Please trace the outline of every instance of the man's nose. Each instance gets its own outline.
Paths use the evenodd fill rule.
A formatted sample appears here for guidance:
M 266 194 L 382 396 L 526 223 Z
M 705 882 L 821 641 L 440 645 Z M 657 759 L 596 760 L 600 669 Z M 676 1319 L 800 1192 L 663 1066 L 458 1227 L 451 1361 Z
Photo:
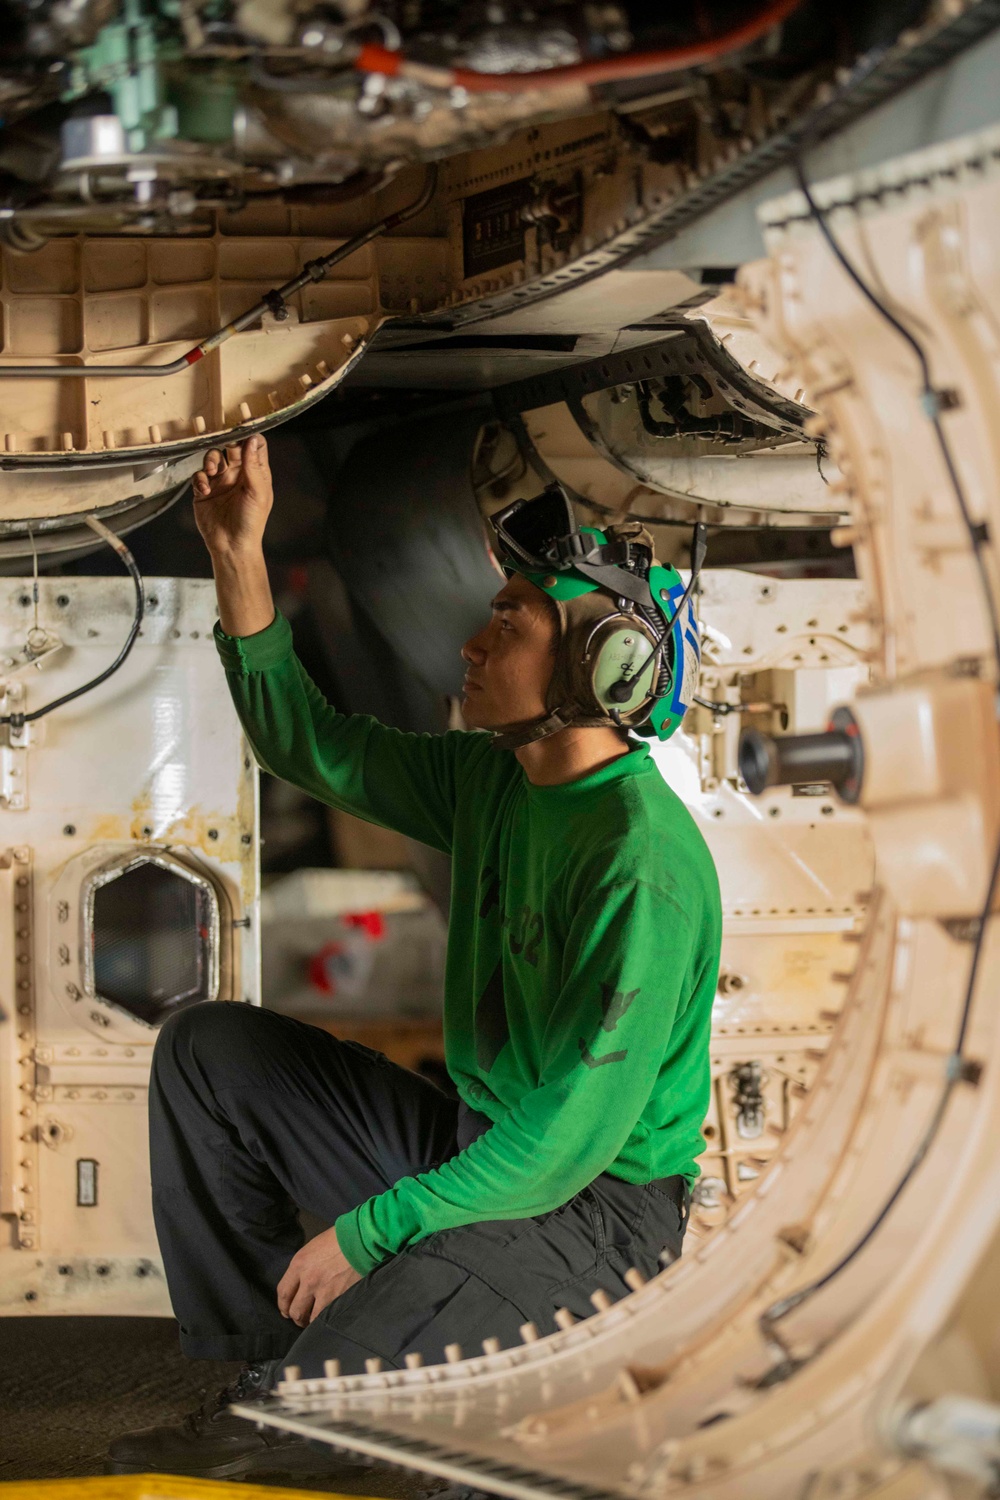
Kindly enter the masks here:
M 485 660 L 486 652 L 479 644 L 479 637 L 476 636 L 467 641 L 461 649 L 461 658 L 469 664 L 482 665 Z

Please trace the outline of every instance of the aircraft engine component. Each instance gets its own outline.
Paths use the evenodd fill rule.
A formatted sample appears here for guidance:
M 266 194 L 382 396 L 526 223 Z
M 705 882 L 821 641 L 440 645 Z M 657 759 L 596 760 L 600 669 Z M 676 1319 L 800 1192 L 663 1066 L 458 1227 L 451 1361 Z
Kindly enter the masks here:
M 637 510 L 677 519 L 732 525 L 791 524 L 830 528 L 843 514 L 839 490 L 821 470 L 816 444 L 804 435 L 811 419 L 809 409 L 777 392 L 732 357 L 703 319 L 678 312 L 658 319 L 662 329 L 659 340 L 498 389 L 493 398 L 498 414 L 512 432 L 526 467 L 545 484 L 557 478 L 580 503 L 612 513 Z
M 830 1500 L 836 1496 L 950 1500 L 995 1489 L 999 1374 L 994 1331 L 1000 1244 L 1000 1032 L 996 917 L 1000 823 L 995 538 L 1000 529 L 995 322 L 1000 301 L 1000 134 L 994 129 L 814 188 L 833 246 L 801 192 L 764 209 L 769 258 L 740 273 L 747 309 L 797 377 L 845 480 L 862 583 L 854 622 L 872 630 L 859 662 L 872 673 L 840 694 L 861 727 L 866 758 L 860 806 L 851 809 L 832 797 L 794 798 L 795 787 L 774 787 L 745 806 L 761 837 L 798 800 L 872 839 L 876 876 L 863 930 L 844 930 L 850 961 L 828 976 L 843 995 L 814 1081 L 771 1161 L 724 1219 L 656 1279 L 577 1325 L 526 1331 L 522 1348 L 456 1351 L 450 1364 L 302 1382 L 292 1370 L 268 1411 L 248 1407 L 245 1415 L 510 1496 L 697 1496 L 701 1500 Z M 726 720 L 755 718 L 763 731 L 821 729 L 831 704 L 811 724 L 794 721 L 781 649 L 753 662 L 740 687 L 740 713 L 723 712 L 733 681 L 710 683 L 698 713 L 719 724 L 717 809 L 745 795 L 733 777 L 737 732 Z M 760 1073 L 726 1071 L 720 1105 L 738 1114 L 772 1088 L 773 1060 L 759 1052 Z M 732 676 L 734 635 L 715 628 L 721 680 Z M 726 951 L 727 974 L 754 975 L 750 956 Z M 756 602 L 749 629 L 761 628 L 772 603 Z M 697 758 L 689 758 L 689 786 L 704 782 Z M 714 640 L 710 600 L 705 601 L 706 642 Z M 812 648 L 824 654 L 817 613 Z
M 741 772 L 751 791 L 758 794 L 771 785 L 807 782 L 824 782 L 834 787 L 845 801 L 858 802 L 864 771 L 863 744 L 855 715 L 848 707 L 840 706 L 831 716 L 829 727 L 822 732 L 805 735 L 783 735 L 779 738 L 770 738 L 753 729 L 747 730 L 740 742 Z
M 0 1310 L 4 1315 L 57 1314 L 168 1315 L 169 1305 L 149 1206 L 146 1098 L 151 1053 L 158 1026 L 180 1007 L 206 999 L 259 1000 L 256 772 L 230 704 L 219 696 L 214 587 L 209 581 L 148 578 L 146 619 L 134 650 L 114 678 L 34 724 L 4 726 L 0 755 L 0 967 Z M 40 580 L 37 616 L 30 579 L 0 581 L 0 679 L 4 712 L 26 712 L 91 678 L 118 652 L 135 608 L 129 579 L 64 578 Z
M 737 138 L 783 107 L 788 92 L 782 69 L 804 69 L 814 89 L 836 66 L 838 39 L 858 51 L 909 22 L 914 4 L 896 0 L 880 26 L 854 20 L 839 37 L 817 0 L 760 0 L 750 8 L 707 0 L 698 15 L 659 16 L 634 0 L 605 4 L 564 3 L 454 6 L 435 0 L 330 5 L 242 0 L 224 9 L 210 0 L 79 0 L 7 0 L 0 86 L 6 137 L 0 156 L 8 185 L 0 200 L 0 233 L 23 250 L 68 229 L 168 232 L 205 222 L 205 216 L 266 194 L 305 201 L 368 192 L 409 160 L 468 150 L 554 118 L 591 112 L 618 95 L 634 104 L 635 80 L 673 78 L 672 109 L 712 98 L 712 85 L 698 77 L 735 62 L 715 106 L 700 110 L 725 136 Z M 669 154 L 672 134 L 692 134 L 657 98 L 656 145 Z M 536 218 L 560 217 L 559 194 L 532 200 Z M 763 55 L 772 68 L 740 71 Z
M 778 580 L 732 569 L 704 569 L 698 598 L 703 657 L 699 695 L 679 734 L 651 751 L 665 777 L 699 822 L 719 871 L 723 903 L 723 951 L 712 1033 L 712 1096 L 700 1166 L 711 1187 L 699 1193 L 688 1230 L 691 1247 L 724 1226 L 764 1171 L 806 1103 L 839 1021 L 851 965 L 842 955 L 860 934 L 873 882 L 873 850 L 862 815 L 836 801 L 828 784 L 819 781 L 769 789 L 762 801 L 749 795 L 737 762 L 740 727 L 776 723 L 802 734 L 823 726 L 834 704 L 868 681 L 868 628 L 861 585 L 852 580 Z
M 486 152 L 457 157 L 440 169 L 430 204 L 415 218 L 361 245 L 330 271 L 196 359 L 191 352 L 274 293 L 275 289 L 383 220 L 418 205 L 428 179 L 423 166 L 402 171 L 392 184 L 354 201 L 289 205 L 272 197 L 209 220 L 193 235 L 166 228 L 132 237 L 66 232 L 28 253 L 0 247 L 0 550 L 31 554 L 31 536 L 42 550 L 79 546 L 79 514 L 95 509 L 123 530 L 171 502 L 212 441 L 235 440 L 301 413 L 355 373 L 378 329 L 383 347 L 399 321 L 479 297 L 488 286 L 513 287 L 545 271 L 587 242 L 606 240 L 636 197 L 635 153 L 619 123 L 606 114 L 554 123 Z M 688 278 L 670 273 L 645 278 L 650 305 L 659 308 L 693 286 Z M 184 360 L 181 372 L 131 379 L 102 376 L 102 367 L 164 367 Z M 519 219 L 520 205 L 558 199 L 562 218 Z M 643 179 L 645 193 L 677 171 L 653 166 Z M 10 367 L 52 369 L 52 378 L 3 376 Z M 88 373 L 60 378 L 62 368 Z
M 805 138 L 820 140 L 996 27 L 992 0 L 952 10 L 900 0 L 855 9 L 836 24 L 819 0 L 806 0 L 782 23 L 783 5 L 761 5 L 737 20 L 765 31 L 725 38 L 732 7 L 719 2 L 661 23 L 670 35 L 652 35 L 646 7 L 545 4 L 526 10 L 465 7 L 459 19 L 435 6 L 322 9 L 243 3 L 224 19 L 207 4 L 160 5 L 157 0 L 89 0 L 83 4 L 9 2 L 0 78 L 0 197 L 2 340 L 0 351 L 0 553 L 14 556 L 38 547 L 71 550 L 81 545 L 76 514 L 99 507 L 120 530 L 139 523 L 175 498 L 207 441 L 238 438 L 297 413 L 347 379 L 353 388 L 386 380 L 408 385 L 437 340 L 488 325 L 501 342 L 565 337 L 602 327 L 598 350 L 611 348 L 623 323 L 642 324 L 699 293 L 685 272 L 624 269 L 626 261 L 786 161 Z M 803 444 L 759 449 L 754 466 L 734 464 L 739 435 L 754 440 L 743 416 L 641 374 L 619 401 L 598 391 L 582 402 L 603 452 L 598 488 L 646 498 L 646 470 L 676 516 L 700 496 L 733 522 L 770 505 L 769 520 L 831 516 L 840 504 L 835 470 L 827 487 Z M 287 279 L 405 200 L 418 181 L 414 158 L 445 158 L 433 205 L 407 233 L 392 232 L 298 295 L 286 321 L 269 314 L 179 375 L 118 382 L 95 368 L 176 361 Z M 583 67 L 632 65 L 636 49 L 691 42 L 697 24 L 699 56 L 659 58 L 660 78 L 585 82 L 554 33 L 569 27 Z M 719 443 L 713 456 L 668 451 L 679 419 L 690 431 L 707 421 Z M 747 338 L 705 315 L 762 387 L 766 376 L 793 403 L 796 389 L 746 358 Z M 87 377 L 4 381 L 4 366 L 95 367 Z M 489 72 L 487 60 L 525 63 L 534 56 L 536 71 Z

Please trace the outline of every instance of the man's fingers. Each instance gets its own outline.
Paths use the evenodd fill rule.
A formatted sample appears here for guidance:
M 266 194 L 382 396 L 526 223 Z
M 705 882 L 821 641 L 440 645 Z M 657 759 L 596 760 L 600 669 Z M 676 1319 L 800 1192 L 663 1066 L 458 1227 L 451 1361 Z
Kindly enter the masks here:
M 211 477 L 216 475 L 220 468 L 224 466 L 224 461 L 220 451 L 213 449 L 206 454 L 203 467 L 205 473 Z
M 278 1284 L 277 1291 L 277 1303 L 282 1316 L 288 1317 L 291 1303 L 298 1289 L 299 1283 L 299 1274 L 292 1269 L 294 1260 Z
M 227 466 L 237 467 L 241 464 L 242 454 L 241 446 L 238 444 L 227 446 L 226 451 L 226 458 Z
M 211 494 L 211 484 L 208 475 L 203 471 L 199 471 L 194 475 L 193 482 L 193 488 L 196 498 L 205 499 Z
M 306 1327 L 311 1320 L 314 1297 L 312 1291 L 301 1285 L 291 1302 L 287 1316 L 299 1327 Z
M 267 445 L 263 436 L 256 435 L 247 439 L 243 446 L 244 461 L 250 466 L 263 466 L 267 460 Z

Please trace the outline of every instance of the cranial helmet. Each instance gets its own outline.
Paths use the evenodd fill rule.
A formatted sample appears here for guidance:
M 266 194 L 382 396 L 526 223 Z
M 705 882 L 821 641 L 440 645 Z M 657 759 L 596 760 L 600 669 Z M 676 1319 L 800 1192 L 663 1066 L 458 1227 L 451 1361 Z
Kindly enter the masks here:
M 507 575 L 520 574 L 544 592 L 555 604 L 559 625 L 556 659 L 547 696 L 547 713 L 538 720 L 507 726 L 493 741 L 498 748 L 512 749 L 548 736 L 570 725 L 628 728 L 666 741 L 679 725 L 695 692 L 700 666 L 700 642 L 690 598 L 705 553 L 705 527 L 697 525 L 692 550 L 692 574 L 686 589 L 676 569 L 656 562 L 651 535 L 638 523 L 613 524 L 604 531 L 577 525 L 568 498 L 560 486 L 554 484 L 533 500 L 517 500 L 491 517 L 499 562 Z

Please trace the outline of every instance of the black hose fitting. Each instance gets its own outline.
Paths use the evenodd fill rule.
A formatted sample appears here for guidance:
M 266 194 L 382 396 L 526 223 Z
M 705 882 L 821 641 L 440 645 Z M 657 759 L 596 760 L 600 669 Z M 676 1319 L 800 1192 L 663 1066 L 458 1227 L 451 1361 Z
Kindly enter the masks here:
M 849 708 L 843 706 L 836 709 L 826 731 L 807 734 L 771 737 L 755 729 L 747 729 L 742 734 L 739 747 L 739 771 L 752 794 L 759 795 L 769 786 L 829 781 L 844 802 L 855 804 L 859 800 L 864 768 L 863 748 L 857 721 Z

